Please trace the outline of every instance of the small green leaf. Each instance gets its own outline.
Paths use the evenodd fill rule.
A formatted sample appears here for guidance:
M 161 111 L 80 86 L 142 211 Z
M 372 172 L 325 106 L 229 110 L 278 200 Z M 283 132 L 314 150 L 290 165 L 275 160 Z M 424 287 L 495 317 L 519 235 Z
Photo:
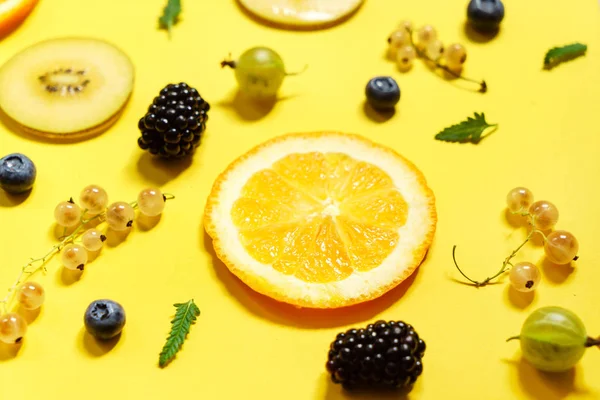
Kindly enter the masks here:
M 469 117 L 464 121 L 446 128 L 440 132 L 435 137 L 435 139 L 450 142 L 467 142 L 478 143 L 482 138 L 483 132 L 488 128 L 497 126 L 497 124 L 489 124 L 486 122 L 484 113 L 479 113 L 475 112 L 474 117 Z
M 178 22 L 179 16 L 182 10 L 181 4 L 181 0 L 168 0 L 167 4 L 163 10 L 163 15 L 159 19 L 159 23 L 162 29 L 167 29 L 170 37 L 171 31 L 173 26 Z
M 544 69 L 551 69 L 563 62 L 565 62 L 579 57 L 585 55 L 588 46 L 580 43 L 574 43 L 561 47 L 555 47 L 549 50 L 546 54 L 544 58 Z
M 172 325 L 170 333 L 166 342 L 160 354 L 159 361 L 159 366 L 163 367 L 169 363 L 180 349 L 187 336 L 192 325 L 200 314 L 200 310 L 199 309 L 192 299 L 185 303 L 175 303 L 176 311 L 174 319 L 171 321 Z

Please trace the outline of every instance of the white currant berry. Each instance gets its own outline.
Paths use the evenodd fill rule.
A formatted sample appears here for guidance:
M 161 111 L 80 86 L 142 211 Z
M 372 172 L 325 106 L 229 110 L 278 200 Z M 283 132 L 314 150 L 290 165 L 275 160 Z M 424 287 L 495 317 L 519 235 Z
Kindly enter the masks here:
M 527 211 L 530 207 L 534 200 L 533 193 L 528 189 L 524 187 L 517 187 L 508 192 L 506 200 L 508 209 L 512 212 L 523 212 Z
M 148 216 L 156 216 L 162 213 L 164 209 L 166 200 L 163 194 L 159 189 L 153 188 L 149 188 L 143 190 L 139 193 L 137 201 L 140 212 Z
M 135 216 L 135 212 L 131 205 L 125 202 L 115 202 L 108 207 L 106 214 L 106 219 L 108 224 L 113 230 L 118 231 L 122 231 L 132 226 Z
M 534 225 L 538 229 L 543 231 L 551 229 L 555 226 L 558 221 L 559 217 L 559 213 L 557 207 L 552 203 L 548 201 L 542 200 L 543 201 L 538 201 L 532 204 L 529 211 L 532 216 Z
M 76 225 L 80 222 L 81 218 L 81 210 L 79 206 L 70 201 L 62 202 L 57 205 L 54 212 L 54 216 L 56 221 L 58 225 L 65 227 L 72 227 Z
M 540 271 L 534 264 L 527 262 L 521 262 L 514 265 L 511 269 L 509 275 L 510 282 L 514 289 L 521 292 L 529 292 L 535 290 L 540 281 Z
M 416 57 L 416 52 L 415 48 L 411 45 L 406 45 L 401 47 L 397 50 L 396 57 L 396 62 L 398 67 L 402 72 L 411 68 Z
M 447 47 L 444 54 L 446 62 L 446 66 L 451 70 L 455 72 L 461 71 L 463 67 L 467 57 L 466 49 L 461 44 L 455 43 Z
M 417 44 L 420 48 L 425 49 L 429 43 L 437 39 L 437 32 L 433 26 L 429 25 L 425 25 L 418 30 L 417 35 Z
M 99 214 L 104 211 L 108 203 L 108 196 L 106 192 L 102 187 L 95 185 L 89 185 L 83 189 L 80 195 L 80 203 L 83 208 L 87 210 L 87 212 L 93 215 Z
M 69 244 L 63 249 L 61 259 L 63 264 L 65 268 L 72 270 L 78 270 L 83 271 L 84 268 L 88 260 L 88 254 L 85 248 L 78 244 Z

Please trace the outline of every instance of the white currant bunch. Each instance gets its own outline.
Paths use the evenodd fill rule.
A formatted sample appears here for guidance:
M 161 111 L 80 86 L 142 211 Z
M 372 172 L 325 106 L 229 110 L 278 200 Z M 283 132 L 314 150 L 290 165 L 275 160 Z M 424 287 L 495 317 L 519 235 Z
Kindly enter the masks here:
M 388 37 L 388 56 L 391 60 L 395 61 L 399 70 L 405 72 L 411 69 L 415 59 L 420 58 L 434 64 L 436 68 L 442 69 L 454 76 L 461 79 L 479 84 L 481 92 L 487 92 L 487 84 L 483 81 L 477 81 L 462 76 L 463 68 L 467 58 L 467 53 L 465 47 L 459 43 L 453 43 L 446 47 L 438 37 L 436 29 L 431 25 L 424 25 L 416 31 L 416 41 L 413 37 L 413 29 L 411 21 L 406 20 L 401 22 L 393 32 Z
M 54 216 L 56 223 L 64 228 L 65 233 L 58 244 L 42 257 L 30 260 L 22 269 L 14 284 L 10 287 L 6 296 L 0 303 L 0 341 L 10 344 L 19 343 L 27 332 L 27 321 L 17 312 L 9 312 L 11 301 L 15 299 L 24 310 L 35 310 L 42 306 L 45 299 L 45 290 L 41 284 L 26 280 L 40 270 L 46 271 L 45 263 L 56 254 L 62 251 L 61 260 L 64 268 L 83 271 L 88 262 L 89 252 L 96 252 L 101 250 L 107 238 L 106 234 L 100 227 L 104 221 L 107 226 L 104 230 L 124 231 L 131 228 L 136 217 L 135 210 L 149 217 L 156 217 L 163 212 L 166 201 L 175 198 L 169 194 L 163 194 L 158 188 L 146 188 L 139 193 L 136 201 L 130 203 L 118 201 L 109 205 L 107 192 L 101 187 L 96 185 L 89 185 L 81 191 L 78 205 L 72 198 L 55 206 Z M 72 233 L 65 235 L 69 229 L 73 229 Z M 95 221 L 100 222 L 94 226 L 90 226 Z
M 540 269 L 535 264 L 528 262 L 521 262 L 514 264 L 511 261 L 525 244 L 531 239 L 534 234 L 542 235 L 544 242 L 544 250 L 546 258 L 556 265 L 566 265 L 578 259 L 579 243 L 573 234 L 564 230 L 553 230 L 559 219 L 559 209 L 552 203 L 546 200 L 534 201 L 533 193 L 529 189 L 522 187 L 517 187 L 509 191 L 506 200 L 508 209 L 512 214 L 526 218 L 529 226 L 529 232 L 526 238 L 504 261 L 498 273 L 481 281 L 475 281 L 465 275 L 456 262 L 455 253 L 456 245 L 453 249 L 453 259 L 456 267 L 463 276 L 477 287 L 485 286 L 494 279 L 509 271 L 509 281 L 513 288 L 521 292 L 530 292 L 536 289 L 541 279 Z

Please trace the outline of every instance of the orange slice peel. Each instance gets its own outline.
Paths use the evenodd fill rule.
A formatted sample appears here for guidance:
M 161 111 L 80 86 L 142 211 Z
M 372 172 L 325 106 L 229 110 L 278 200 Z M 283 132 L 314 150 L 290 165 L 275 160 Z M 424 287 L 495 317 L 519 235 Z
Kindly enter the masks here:
M 0 0 L 0 37 L 4 36 L 10 33 L 26 19 L 37 4 L 39 0 Z

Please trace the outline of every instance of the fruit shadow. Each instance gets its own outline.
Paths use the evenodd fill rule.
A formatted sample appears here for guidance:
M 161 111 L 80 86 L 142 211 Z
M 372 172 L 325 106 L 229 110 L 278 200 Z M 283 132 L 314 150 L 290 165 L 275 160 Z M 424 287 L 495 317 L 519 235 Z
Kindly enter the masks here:
M 245 121 L 257 121 L 268 115 L 273 109 L 278 102 L 284 101 L 292 98 L 296 96 L 275 97 L 263 99 L 254 99 L 244 94 L 240 91 L 236 89 L 234 94 L 229 99 L 218 102 L 216 105 L 223 107 L 232 109 L 238 117 Z
M 549 260 L 545 257 L 537 264 L 541 265 L 545 278 L 553 283 L 557 284 L 561 284 L 567 281 L 576 270 L 571 264 L 561 265 L 555 264 Z
M 80 331 L 79 338 L 79 347 L 85 351 L 89 356 L 94 357 L 99 357 L 103 356 L 112 350 L 117 344 L 121 338 L 122 333 L 111 339 L 107 340 L 99 340 L 92 336 L 83 326 Z
M 61 265 L 56 272 L 56 283 L 60 286 L 70 286 L 78 282 L 81 278 L 84 272 L 79 270 L 71 270 Z
M 256 23 L 272 29 L 293 31 L 300 32 L 308 32 L 328 29 L 344 23 L 356 15 L 362 8 L 362 4 L 350 13 L 340 19 L 335 20 L 309 26 L 298 26 L 282 23 L 280 23 L 263 18 L 253 13 L 244 6 L 240 0 L 236 0 L 235 2 L 242 13 L 249 19 Z
M 518 214 L 513 214 L 507 207 L 503 212 L 504 218 L 507 223 L 512 227 L 514 228 L 518 228 L 527 226 L 527 218 L 523 216 Z
M 463 25 L 462 29 L 464 33 L 472 42 L 479 43 L 486 43 L 494 39 L 500 32 L 500 28 L 490 32 L 482 32 L 475 29 L 473 27 L 467 20 Z
M 38 308 L 34 310 L 28 310 L 21 306 L 19 306 L 17 311 L 26 321 L 28 325 L 30 325 L 38 318 L 41 313 L 43 306 Z
M 116 247 L 126 241 L 128 237 L 131 234 L 133 227 L 128 228 L 122 231 L 117 231 L 109 227 L 108 227 L 105 234 L 106 238 L 105 245 L 109 247 Z
M 160 214 L 157 216 L 148 216 L 142 213 L 138 213 L 137 217 L 135 222 L 138 229 L 142 231 L 149 231 L 156 227 L 161 220 L 162 214 Z
M 514 289 L 512 285 L 506 285 L 506 289 L 505 291 L 508 302 L 513 307 L 521 310 L 525 309 L 531 305 L 535 299 L 535 290 L 530 292 L 520 292 Z
M 0 109 L 0 124 L 2 125 L 8 130 L 28 140 L 38 142 L 49 144 L 71 144 L 86 141 L 101 135 L 113 126 L 123 113 L 125 107 L 115 114 L 112 118 L 99 128 L 91 128 L 90 133 L 87 131 L 81 133 L 81 134 L 65 135 L 56 136 L 42 133 L 36 134 L 31 132 L 24 128 L 18 123 L 7 115 Z
M 397 114 L 399 114 L 395 108 L 391 110 L 387 111 L 378 111 L 374 109 L 367 101 L 364 101 L 362 108 L 366 116 L 372 121 L 377 123 L 381 123 L 385 122 L 389 120 Z
M 27 200 L 33 190 L 30 190 L 20 194 L 11 194 L 0 189 L 0 207 L 12 207 L 17 206 L 21 204 L 26 200 Z
M 22 346 L 22 342 L 15 344 L 7 344 L 3 342 L 0 342 L 0 362 L 4 362 L 9 361 L 16 358 Z
M 174 179 L 191 166 L 192 162 L 192 157 L 187 157 L 180 159 L 166 159 L 153 155 L 148 152 L 143 152 L 140 156 L 137 162 L 137 170 L 147 180 L 158 186 L 162 186 Z
M 406 293 L 415 279 L 418 272 L 418 269 L 408 278 L 398 286 L 382 296 L 369 302 L 337 309 L 326 310 L 322 309 L 300 308 L 272 299 L 253 290 L 234 275 L 217 256 L 212 245 L 212 240 L 201 225 L 203 236 L 203 243 L 205 251 L 211 255 L 214 269 L 217 277 L 223 284 L 231 295 L 235 298 L 253 314 L 279 324 L 292 325 L 301 328 L 314 329 L 331 328 L 356 324 L 371 320 L 377 315 L 399 301 Z
M 353 390 L 351 391 L 343 389 L 341 385 L 332 383 L 329 374 L 323 374 L 323 379 L 327 381 L 325 384 L 327 388 L 325 393 L 324 400 L 371 400 L 375 399 L 380 400 L 410 400 L 410 392 L 412 388 L 408 388 L 400 390 Z
M 503 360 L 507 363 L 513 366 L 516 370 L 519 383 L 523 391 L 528 394 L 528 398 L 539 400 L 561 400 L 566 398 L 575 393 L 580 394 L 590 393 L 588 389 L 575 387 L 576 367 L 567 371 L 559 373 L 550 373 L 539 371 L 524 359 L 516 360 Z

